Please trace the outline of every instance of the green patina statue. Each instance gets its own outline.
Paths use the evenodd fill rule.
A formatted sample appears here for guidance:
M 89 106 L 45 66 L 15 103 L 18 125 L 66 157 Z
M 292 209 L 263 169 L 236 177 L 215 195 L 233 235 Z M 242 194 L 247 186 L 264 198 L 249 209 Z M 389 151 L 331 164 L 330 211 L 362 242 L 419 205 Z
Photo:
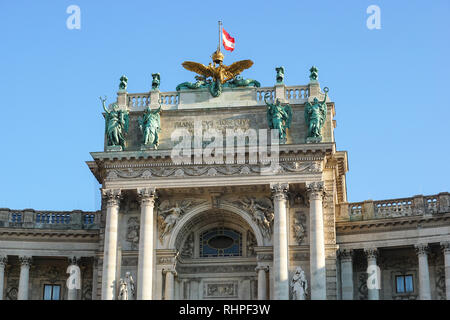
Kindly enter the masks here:
M 284 68 L 285 67 L 281 66 L 276 68 L 275 69 L 277 73 L 276 78 L 276 83 L 278 84 L 282 84 L 284 81 Z
M 318 71 L 317 67 L 313 66 L 309 69 L 310 73 L 309 79 L 312 81 L 317 81 L 318 79 Z
M 152 74 L 152 79 L 153 77 L 152 84 L 152 90 L 158 90 L 160 86 L 160 75 L 159 73 L 156 73 Z
M 321 103 L 315 96 L 312 103 L 308 102 L 305 105 L 305 112 L 304 114 L 307 127 L 307 142 L 320 142 L 322 138 L 321 130 L 326 119 L 327 109 L 326 101 L 327 97 L 328 89 L 326 86 L 324 89 L 325 95 L 324 99 Z
M 122 91 L 126 91 L 127 87 L 128 78 L 124 75 L 122 75 L 120 79 L 119 90 Z
M 157 149 L 159 142 L 159 133 L 161 130 L 160 125 L 160 121 L 161 106 L 156 110 L 152 111 L 149 106 L 147 106 L 141 119 L 138 120 L 139 127 L 143 135 L 142 143 L 144 147 L 154 147 L 154 149 Z
M 129 118 L 128 111 L 119 109 L 119 106 L 115 103 L 112 104 L 110 110 L 107 109 L 105 104 L 106 96 L 103 100 L 100 96 L 100 100 L 102 101 L 103 108 L 106 114 L 105 121 L 105 131 L 107 138 L 107 146 L 120 146 L 124 151 L 125 145 L 125 140 L 124 136 L 128 131 Z
M 237 87 L 249 87 L 251 86 L 256 87 L 260 87 L 260 83 L 258 81 L 251 79 L 245 79 L 241 76 L 237 76 L 227 82 L 226 82 L 224 86 L 227 86 L 232 88 Z
M 286 104 L 282 105 L 279 99 L 276 99 L 275 105 L 267 101 L 268 94 L 265 94 L 264 100 L 267 106 L 267 116 L 268 124 L 270 129 L 279 129 L 279 135 L 280 143 L 286 143 L 286 136 L 287 130 L 290 126 L 292 118 L 292 110 L 290 105 Z
M 194 89 L 203 88 L 208 86 L 208 83 L 205 77 L 197 76 L 195 76 L 196 81 L 195 83 L 189 82 L 184 82 L 180 84 L 176 87 L 176 91 L 179 91 L 183 89 Z

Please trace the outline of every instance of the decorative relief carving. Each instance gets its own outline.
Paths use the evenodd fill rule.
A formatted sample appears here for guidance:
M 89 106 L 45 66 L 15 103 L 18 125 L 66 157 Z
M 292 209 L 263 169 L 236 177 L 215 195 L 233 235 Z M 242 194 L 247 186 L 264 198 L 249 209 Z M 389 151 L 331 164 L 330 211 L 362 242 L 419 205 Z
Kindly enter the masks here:
M 272 202 L 269 198 L 265 197 L 261 198 L 251 197 L 245 197 L 233 202 L 235 204 L 240 207 L 242 206 L 244 210 L 250 214 L 253 220 L 257 223 L 261 230 L 265 238 L 270 239 L 272 234 L 273 229 L 273 225 L 274 215 Z
M 17 279 L 8 279 L 8 285 L 6 291 L 6 300 L 17 300 L 18 296 L 18 292 L 19 280 Z
M 206 200 L 192 199 L 189 200 L 175 200 L 177 201 L 170 200 L 166 200 L 162 201 L 158 208 L 157 225 L 158 223 L 158 231 L 160 242 L 163 243 L 165 237 L 171 233 L 174 227 L 179 220 L 191 206 L 198 205 Z
M 205 284 L 204 282 L 204 297 L 209 298 L 237 298 L 238 296 L 238 282 L 236 281 L 232 281 L 232 282 L 210 283 L 206 282 Z
M 254 256 L 256 255 L 254 247 L 257 246 L 257 242 L 255 237 L 251 230 L 248 230 L 247 233 L 247 238 L 246 242 L 247 246 L 247 256 L 250 257 Z
M 318 182 L 312 182 L 307 184 L 307 192 L 309 195 L 310 199 L 322 199 L 325 194 L 324 191 L 324 182 L 322 181 Z
M 365 272 L 363 272 L 359 274 L 358 281 L 358 288 L 359 300 L 368 300 L 368 291 L 367 284 L 368 274 Z
M 1 267 L 5 268 L 7 264 L 8 259 L 7 256 L 2 256 L 4 255 L 0 256 L 0 267 Z
M 186 239 L 181 250 L 181 254 L 180 254 L 182 258 L 193 258 L 194 254 L 194 234 L 192 231 Z
M 415 244 L 415 249 L 418 256 L 427 255 L 429 251 L 428 244 L 417 244 L 416 246 Z
M 340 249 L 339 252 L 339 256 L 342 262 L 343 261 L 352 261 L 354 253 L 354 251 L 350 249 Z
M 139 219 L 138 217 L 130 217 L 127 222 L 127 226 L 126 241 L 130 243 L 130 246 L 131 250 L 137 250 L 139 247 L 139 235 L 140 229 L 139 231 L 140 226 Z
M 309 260 L 309 253 L 295 253 L 293 254 L 292 255 L 292 260 L 299 261 L 305 261 Z
M 376 260 L 379 254 L 377 248 L 366 248 L 365 247 L 364 252 L 368 260 Z
M 125 169 L 113 169 L 109 170 L 105 180 L 133 179 L 140 178 L 145 179 L 149 179 L 153 177 L 168 177 L 173 176 L 177 177 L 192 176 L 240 175 L 241 174 L 261 174 L 261 172 L 266 172 L 271 166 L 271 164 L 248 164 L 244 165 L 238 164 L 228 164 L 224 165 L 217 165 L 213 166 L 209 165 L 201 165 L 193 167 L 175 167 L 165 168 L 158 167 L 142 169 L 135 169 L 131 168 Z M 295 161 L 289 162 L 279 162 L 277 168 L 278 172 L 309 173 L 320 173 L 322 170 L 322 163 L 319 161 L 309 161 L 305 162 Z
M 26 256 L 19 256 L 19 264 L 20 262 L 21 266 L 25 266 L 30 267 L 32 263 L 32 257 Z
M 294 237 L 298 245 L 300 245 L 303 241 L 306 235 L 306 216 L 304 213 L 300 212 L 296 212 L 292 226 Z
M 436 270 L 436 284 L 435 282 L 436 287 L 436 291 L 437 299 L 440 300 L 446 300 L 446 295 L 445 276 L 445 271 L 444 267 L 438 267 L 434 270 Z
M 273 261 L 273 255 L 271 254 L 257 254 L 257 261 Z

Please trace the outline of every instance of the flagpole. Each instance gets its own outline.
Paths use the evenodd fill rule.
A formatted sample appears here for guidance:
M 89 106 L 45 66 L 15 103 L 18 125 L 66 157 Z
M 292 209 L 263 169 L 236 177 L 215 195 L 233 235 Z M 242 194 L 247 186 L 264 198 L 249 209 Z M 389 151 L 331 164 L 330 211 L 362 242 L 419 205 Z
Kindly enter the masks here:
M 219 19 L 218 23 L 219 35 L 218 51 L 220 51 L 221 41 L 222 43 L 221 39 L 222 41 L 222 36 L 221 27 L 222 23 Z

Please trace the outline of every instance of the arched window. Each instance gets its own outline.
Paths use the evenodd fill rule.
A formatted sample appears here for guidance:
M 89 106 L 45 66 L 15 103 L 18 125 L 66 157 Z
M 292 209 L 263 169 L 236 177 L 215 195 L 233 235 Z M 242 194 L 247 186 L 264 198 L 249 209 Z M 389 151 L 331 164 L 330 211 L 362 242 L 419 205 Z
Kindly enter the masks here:
M 222 227 L 218 227 L 206 231 L 200 234 L 200 257 L 221 257 L 238 256 L 242 256 L 242 235 L 240 232 L 227 228 Z

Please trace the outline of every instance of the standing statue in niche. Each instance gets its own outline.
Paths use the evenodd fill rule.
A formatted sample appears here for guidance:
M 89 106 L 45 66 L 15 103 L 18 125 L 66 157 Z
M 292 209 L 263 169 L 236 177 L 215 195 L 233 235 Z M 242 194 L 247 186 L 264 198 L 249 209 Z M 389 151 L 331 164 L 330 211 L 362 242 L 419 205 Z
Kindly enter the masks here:
M 308 102 L 305 105 L 305 112 L 304 114 L 307 127 L 307 142 L 320 142 L 322 139 L 321 130 L 326 119 L 327 109 L 326 100 L 329 89 L 326 86 L 324 89 L 325 95 L 324 99 L 321 103 L 315 96 L 312 103 Z
M 157 149 L 159 142 L 159 133 L 161 130 L 160 125 L 160 121 L 161 106 L 156 110 L 152 111 L 149 106 L 147 106 L 141 119 L 138 119 L 139 127 L 143 135 L 142 143 L 144 147 L 154 147 L 154 149 Z
M 290 284 L 292 291 L 293 300 L 306 300 L 307 290 L 307 282 L 305 274 L 301 267 L 297 267 Z
M 128 132 L 129 118 L 128 111 L 120 109 L 118 105 L 115 103 L 112 104 L 110 110 L 107 109 L 105 104 L 106 96 L 103 100 L 100 96 L 100 100 L 102 101 L 103 108 L 106 114 L 105 118 L 106 122 L 105 131 L 107 138 L 107 146 L 120 146 L 123 151 L 125 147 L 125 140 L 124 135 Z
M 134 300 L 135 292 L 135 284 L 130 272 L 126 272 L 125 279 L 121 278 L 120 277 L 119 284 L 119 291 L 118 300 Z
M 267 106 L 267 116 L 268 124 L 270 129 L 279 129 L 279 137 L 280 143 L 286 143 L 286 137 L 287 129 L 290 128 L 292 117 L 292 110 L 289 104 L 282 105 L 279 99 L 276 99 L 275 105 L 267 101 L 268 95 L 267 93 L 264 97 L 264 100 Z

